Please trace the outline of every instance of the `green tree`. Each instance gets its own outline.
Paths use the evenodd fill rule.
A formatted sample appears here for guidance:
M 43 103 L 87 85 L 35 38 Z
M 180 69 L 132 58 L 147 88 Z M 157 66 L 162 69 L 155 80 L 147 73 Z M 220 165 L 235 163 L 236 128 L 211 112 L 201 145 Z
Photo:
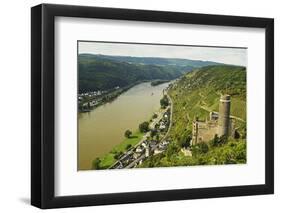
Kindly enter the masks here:
M 124 135 L 126 138 L 130 138 L 132 134 L 132 131 L 128 130 L 126 130 L 124 134 Z
M 243 143 L 240 142 L 236 147 L 235 151 L 237 163 L 246 163 L 246 144 L 245 142 Z
M 175 143 L 171 143 L 168 147 L 166 153 L 166 155 L 169 160 L 171 160 L 172 156 L 178 153 L 179 152 L 179 148 Z
M 139 125 L 139 128 L 140 132 L 144 133 L 149 131 L 149 123 L 146 121 L 142 123 Z
M 208 152 L 209 151 L 209 147 L 207 143 L 203 142 L 201 143 L 198 144 L 199 151 L 198 149 L 199 153 L 204 154 Z
M 191 135 L 192 134 L 190 130 L 188 130 L 188 131 L 184 133 L 181 137 L 178 137 L 178 145 L 181 147 L 185 148 L 190 147 L 190 143 L 192 138 Z
M 167 95 L 163 95 L 165 96 L 161 99 L 160 100 L 160 104 L 162 108 L 166 108 L 169 104 L 169 101 Z
M 117 152 L 114 156 L 114 159 L 118 160 L 123 153 L 124 152 L 119 151 L 121 152 Z
M 240 135 L 238 131 L 236 129 L 234 132 L 234 139 L 239 139 L 240 137 Z
M 157 133 L 157 130 L 156 129 L 152 129 L 150 132 L 150 136 L 153 138 Z
M 133 145 L 129 144 L 126 146 L 126 150 L 129 150 L 132 146 Z
M 98 170 L 99 168 L 100 170 L 100 165 L 99 165 L 101 161 L 99 158 L 94 158 L 96 159 L 92 161 L 92 169 Z
M 160 138 L 159 134 L 156 134 L 156 139 L 158 142 Z
M 210 142 L 211 146 L 213 146 L 214 147 L 219 145 L 219 138 L 217 134 L 216 133 L 214 137 L 212 141 L 211 139 L 211 144 Z
M 213 139 L 214 140 L 211 140 L 210 144 L 212 147 L 221 146 L 222 146 L 222 145 L 227 143 L 227 138 L 228 140 L 227 136 L 224 135 L 220 137 L 219 138 L 217 134 L 216 134 Z
M 227 143 L 227 139 L 228 139 L 226 135 L 222 135 L 219 139 L 219 144 L 222 145 Z

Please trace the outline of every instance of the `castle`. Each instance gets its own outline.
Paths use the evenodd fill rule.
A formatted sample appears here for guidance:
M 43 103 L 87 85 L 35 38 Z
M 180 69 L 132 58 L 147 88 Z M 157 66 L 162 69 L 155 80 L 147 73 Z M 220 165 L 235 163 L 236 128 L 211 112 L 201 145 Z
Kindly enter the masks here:
M 192 135 L 192 139 L 191 144 L 194 145 L 203 142 L 207 142 L 213 139 L 216 134 L 220 137 L 223 136 L 232 136 L 235 134 L 234 121 L 234 120 L 230 118 L 230 108 L 231 104 L 230 95 L 222 95 L 220 98 L 219 108 L 219 112 L 210 112 L 208 121 L 207 117 L 205 121 L 200 121 L 197 117 L 193 122 Z

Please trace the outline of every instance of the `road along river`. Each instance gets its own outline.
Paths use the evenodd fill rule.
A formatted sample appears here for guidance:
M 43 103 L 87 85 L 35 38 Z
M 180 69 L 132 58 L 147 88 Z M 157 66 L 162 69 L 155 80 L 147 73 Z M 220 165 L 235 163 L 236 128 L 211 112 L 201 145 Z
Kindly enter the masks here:
M 91 169 L 92 160 L 107 153 L 116 145 L 120 143 L 124 140 L 124 132 L 128 129 L 133 131 L 137 130 L 138 126 L 141 122 L 149 120 L 155 111 L 157 111 L 160 107 L 160 100 L 163 95 L 163 91 L 169 84 L 169 82 L 155 86 L 151 86 L 151 82 L 147 82 L 136 85 L 119 96 L 114 101 L 98 107 L 90 112 L 86 113 L 79 113 L 78 120 L 79 139 L 78 144 L 78 170 L 86 170 Z

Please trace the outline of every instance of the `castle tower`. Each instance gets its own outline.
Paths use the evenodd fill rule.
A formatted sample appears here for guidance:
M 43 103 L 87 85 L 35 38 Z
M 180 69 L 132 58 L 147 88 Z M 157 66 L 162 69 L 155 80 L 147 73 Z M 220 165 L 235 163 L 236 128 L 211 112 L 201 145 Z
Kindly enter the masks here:
M 148 144 L 145 149 L 145 157 L 149 157 L 150 155 L 150 149 L 149 144 Z
M 222 95 L 220 99 L 219 111 L 218 128 L 218 135 L 219 137 L 224 135 L 227 136 L 228 136 L 229 131 L 230 113 L 230 95 Z
M 195 121 L 193 121 L 193 123 L 192 136 L 192 140 L 191 144 L 193 145 L 197 144 L 198 134 L 198 119 L 197 117 Z

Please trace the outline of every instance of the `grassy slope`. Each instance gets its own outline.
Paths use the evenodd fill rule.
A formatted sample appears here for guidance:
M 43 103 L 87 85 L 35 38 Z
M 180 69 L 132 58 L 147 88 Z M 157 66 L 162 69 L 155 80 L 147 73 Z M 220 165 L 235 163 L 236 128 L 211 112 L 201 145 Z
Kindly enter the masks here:
M 196 71 L 186 74 L 177 84 L 174 88 L 169 91 L 170 97 L 172 98 L 174 106 L 173 121 L 173 125 L 171 131 L 171 138 L 176 139 L 182 135 L 184 131 L 191 130 L 192 121 L 196 115 L 200 119 L 204 119 L 209 115 L 209 111 L 219 111 L 219 99 L 221 94 L 231 94 L 231 114 L 240 118 L 246 121 L 246 72 L 244 67 L 228 66 L 223 66 L 216 66 L 206 67 Z M 238 122 L 237 125 L 244 126 L 242 123 Z
M 150 157 L 139 167 L 158 167 L 173 166 L 196 165 L 205 165 L 237 163 L 246 163 L 246 143 L 245 139 L 229 139 L 227 143 L 218 147 L 213 147 L 208 143 L 209 152 L 205 153 L 193 153 L 193 157 L 187 157 L 183 155 L 177 142 L 191 132 L 192 126 L 192 122 L 195 116 L 199 116 L 200 119 L 205 119 L 209 114 L 208 110 L 218 111 L 220 94 L 230 94 L 232 103 L 231 108 L 231 114 L 245 120 L 245 122 L 237 122 L 236 124 L 239 128 L 240 133 L 244 134 L 246 123 L 246 71 L 244 67 L 222 65 L 216 66 L 205 67 L 187 74 L 179 80 L 175 86 L 168 92 L 173 101 L 173 123 L 170 132 L 170 137 L 173 142 L 164 153 Z
M 187 157 L 178 149 L 170 155 L 167 154 L 167 151 L 158 155 L 155 155 L 146 160 L 142 165 L 138 166 L 144 168 L 155 167 L 161 167 L 184 166 L 208 165 L 236 164 L 242 164 L 246 163 L 246 144 L 244 140 L 239 140 L 229 139 L 228 143 L 222 146 L 216 147 L 212 147 L 208 143 L 209 151 L 204 154 L 199 153 L 194 155 L 194 152 L 192 157 Z
M 139 142 L 142 138 L 144 134 L 138 131 L 135 131 L 130 138 L 125 138 L 121 143 L 117 145 L 108 153 L 104 155 L 101 159 L 101 161 L 100 166 L 103 168 L 107 168 L 111 166 L 116 161 L 114 158 L 115 153 L 119 152 L 123 152 L 123 154 L 126 150 L 126 147 L 130 144 L 133 146 Z

